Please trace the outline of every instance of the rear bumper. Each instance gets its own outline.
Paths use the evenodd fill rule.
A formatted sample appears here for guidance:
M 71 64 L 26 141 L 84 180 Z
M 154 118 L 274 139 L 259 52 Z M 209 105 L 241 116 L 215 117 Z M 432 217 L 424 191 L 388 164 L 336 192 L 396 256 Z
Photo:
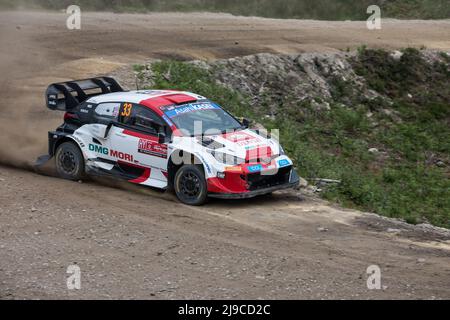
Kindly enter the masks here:
M 208 197 L 227 199 L 241 199 L 250 198 L 269 193 L 279 190 L 293 188 L 297 186 L 299 182 L 299 177 L 295 170 L 292 168 L 288 183 L 273 186 L 262 189 L 255 190 L 246 192 L 236 193 L 208 193 Z

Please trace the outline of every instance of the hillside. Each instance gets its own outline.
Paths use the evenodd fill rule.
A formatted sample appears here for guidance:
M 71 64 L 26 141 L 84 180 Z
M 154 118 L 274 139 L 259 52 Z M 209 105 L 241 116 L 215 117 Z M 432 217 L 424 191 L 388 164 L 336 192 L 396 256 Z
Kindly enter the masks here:
M 261 54 L 206 63 L 201 61 L 190 63 L 164 61 L 134 66 L 141 81 L 140 87 L 173 88 L 197 92 L 219 102 L 236 115 L 249 117 L 269 128 L 280 128 L 281 141 L 289 155 L 294 158 L 301 176 L 305 177 L 324 198 L 338 202 L 346 206 L 374 212 L 391 217 L 401 218 L 411 223 L 430 222 L 439 226 L 450 227 L 450 117 L 449 54 L 413 49 L 391 52 L 361 48 L 356 54 L 344 53 L 285 55 Z M 314 182 L 324 178 L 341 181 L 337 184 L 323 185 Z

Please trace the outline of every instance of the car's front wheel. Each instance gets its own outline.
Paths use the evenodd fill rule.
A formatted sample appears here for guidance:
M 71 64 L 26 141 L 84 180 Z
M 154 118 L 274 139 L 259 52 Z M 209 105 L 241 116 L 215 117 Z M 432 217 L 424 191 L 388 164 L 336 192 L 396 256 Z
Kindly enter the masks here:
M 84 160 L 83 156 L 80 150 L 74 143 L 70 142 L 64 142 L 57 148 L 56 153 L 56 169 L 58 173 L 62 178 L 72 180 L 79 180 L 83 178 L 85 173 Z
M 205 203 L 207 199 L 207 185 L 204 173 L 202 167 L 197 165 L 183 165 L 177 172 L 174 179 L 174 186 L 175 192 L 179 200 L 184 203 L 189 205 L 193 205 L 197 206 Z

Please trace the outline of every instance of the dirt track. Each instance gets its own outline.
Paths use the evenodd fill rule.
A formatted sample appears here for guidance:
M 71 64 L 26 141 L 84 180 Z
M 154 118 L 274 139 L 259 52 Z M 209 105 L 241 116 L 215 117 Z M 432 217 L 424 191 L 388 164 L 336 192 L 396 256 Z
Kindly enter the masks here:
M 450 233 L 412 227 L 354 211 L 335 208 L 319 200 L 289 192 L 250 201 L 213 201 L 200 209 L 181 205 L 170 195 L 130 186 L 113 187 L 97 182 L 74 183 L 18 169 L 0 166 L 0 298 L 274 298 L 450 298 Z M 421 46 L 450 51 L 450 21 L 385 21 L 381 32 L 368 31 L 362 22 L 324 22 L 244 18 L 215 14 L 181 14 L 125 15 L 91 13 L 83 15 L 81 32 L 65 30 L 65 14 L 0 12 L 0 72 L 1 114 L 0 163 L 26 167 L 27 163 L 46 150 L 46 131 L 61 122 L 61 114 L 48 111 L 43 106 L 43 92 L 47 84 L 54 81 L 109 73 L 121 66 L 151 58 L 219 58 L 261 52 L 284 52 L 317 51 L 354 48 L 362 44 L 387 47 Z M 79 291 L 68 291 L 65 284 L 67 266 L 75 262 L 81 267 L 83 288 Z M 366 268 L 372 264 L 380 265 L 384 290 L 366 290 Z

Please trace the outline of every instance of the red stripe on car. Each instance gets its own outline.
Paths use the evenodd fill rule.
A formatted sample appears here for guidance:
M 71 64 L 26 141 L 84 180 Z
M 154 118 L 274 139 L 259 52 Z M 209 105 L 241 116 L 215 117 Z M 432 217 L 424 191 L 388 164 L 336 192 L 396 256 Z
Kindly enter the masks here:
M 171 94 L 162 96 L 154 97 L 147 99 L 141 101 L 140 104 L 146 106 L 161 116 L 164 113 L 159 108 L 163 106 L 168 106 L 174 104 L 181 104 L 189 102 L 193 102 L 197 101 L 197 99 L 186 94 L 183 94 Z
M 131 180 L 129 180 L 129 182 L 136 183 L 142 183 L 146 181 L 150 176 L 151 170 L 150 168 L 146 168 L 141 176 L 135 179 Z
M 149 135 L 133 131 L 129 130 L 125 130 L 124 129 L 123 134 L 132 136 L 137 137 L 139 138 L 153 141 L 158 142 L 158 137 L 153 135 Z

